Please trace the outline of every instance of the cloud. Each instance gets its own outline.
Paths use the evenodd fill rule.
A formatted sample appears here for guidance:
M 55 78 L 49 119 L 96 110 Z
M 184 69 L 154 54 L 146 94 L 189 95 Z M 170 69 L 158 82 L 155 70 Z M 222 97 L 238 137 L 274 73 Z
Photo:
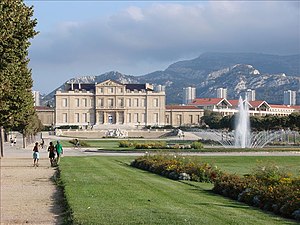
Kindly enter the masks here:
M 111 70 L 117 70 L 129 74 L 141 74 L 151 72 L 158 69 L 164 69 L 170 63 L 186 57 L 194 57 L 205 51 L 254 52 L 259 52 L 281 54 L 292 54 L 300 52 L 300 18 L 299 5 L 294 2 L 266 1 L 262 2 L 238 1 L 227 2 L 223 1 L 210 1 L 212 2 L 172 3 L 153 3 L 144 7 L 140 7 L 133 5 L 118 11 L 109 16 L 98 15 L 94 20 L 75 22 L 77 21 L 63 21 L 46 34 L 42 32 L 33 42 L 30 52 L 32 69 L 38 64 L 46 66 L 43 68 L 60 68 L 61 74 L 74 70 L 79 73 L 90 72 L 96 75 Z M 63 76 L 67 79 L 71 78 L 69 72 L 67 77 Z

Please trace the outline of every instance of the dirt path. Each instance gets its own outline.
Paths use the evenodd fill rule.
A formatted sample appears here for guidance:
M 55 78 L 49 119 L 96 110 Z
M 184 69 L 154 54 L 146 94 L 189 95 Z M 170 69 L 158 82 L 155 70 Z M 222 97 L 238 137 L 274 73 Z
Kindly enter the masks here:
M 32 160 L 30 157 L 31 153 L 30 151 L 27 158 L 1 158 L 1 191 L 1 211 L 0 216 L 1 225 L 16 224 L 33 224 L 40 225 L 45 224 L 49 225 L 54 224 L 62 224 L 62 216 L 61 216 L 63 209 L 61 205 L 62 194 L 61 193 L 53 182 L 53 177 L 55 174 L 55 169 L 49 166 L 49 162 L 45 153 L 43 158 L 41 158 L 38 168 L 33 167 Z

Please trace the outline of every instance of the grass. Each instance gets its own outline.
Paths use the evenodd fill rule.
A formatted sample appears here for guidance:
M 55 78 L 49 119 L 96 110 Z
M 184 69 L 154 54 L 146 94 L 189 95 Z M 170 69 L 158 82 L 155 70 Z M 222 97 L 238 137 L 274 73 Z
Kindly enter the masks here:
M 279 168 L 289 172 L 295 175 L 300 176 L 300 157 L 294 156 L 194 156 L 193 158 L 198 160 L 202 162 L 207 162 L 211 164 L 215 165 L 221 169 L 222 171 L 226 171 L 230 173 L 234 173 L 242 175 L 246 174 L 251 172 L 251 170 L 257 167 L 262 165 L 271 164 L 279 166 Z
M 207 184 L 192 182 L 175 181 L 128 166 L 133 157 L 99 157 L 66 157 L 62 158 L 59 168 L 61 172 L 61 180 L 64 186 L 66 198 L 73 214 L 73 220 L 74 224 L 111 224 L 115 225 L 122 224 L 198 224 L 291 224 L 296 224 L 295 222 L 278 217 L 214 194 L 210 190 L 213 184 Z M 211 160 L 222 167 L 223 164 L 229 170 L 236 170 L 236 167 L 230 167 L 231 161 L 222 158 L 219 162 L 218 157 L 203 157 L 203 159 Z M 227 157 L 232 158 L 232 162 L 237 164 L 237 167 L 243 167 L 246 161 L 239 162 L 237 158 Z M 250 159 L 247 165 L 250 165 L 255 159 Z M 293 159 L 288 162 L 294 163 Z

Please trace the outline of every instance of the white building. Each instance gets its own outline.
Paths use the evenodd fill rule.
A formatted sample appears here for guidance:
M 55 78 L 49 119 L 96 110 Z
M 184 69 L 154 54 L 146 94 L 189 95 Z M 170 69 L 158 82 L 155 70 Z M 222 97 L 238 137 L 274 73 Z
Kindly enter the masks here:
M 288 91 L 284 91 L 284 105 L 296 105 L 296 91 L 286 90 Z
M 227 88 L 218 88 L 217 91 L 217 98 L 227 98 Z
M 196 88 L 194 87 L 185 87 L 187 88 L 183 88 L 183 104 L 188 104 L 193 101 L 196 97 Z
M 40 92 L 38 91 L 32 91 L 33 96 L 34 100 L 34 106 L 40 106 Z
M 255 101 L 256 99 L 255 90 L 249 89 L 248 88 L 245 94 L 245 96 L 248 100 L 249 101 Z

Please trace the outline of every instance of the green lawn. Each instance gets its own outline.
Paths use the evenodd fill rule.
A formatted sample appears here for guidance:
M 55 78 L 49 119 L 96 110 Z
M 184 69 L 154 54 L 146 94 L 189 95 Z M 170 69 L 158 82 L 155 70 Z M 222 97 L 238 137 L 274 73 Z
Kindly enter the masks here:
M 66 157 L 62 158 L 59 168 L 61 171 L 61 177 L 65 190 L 66 198 L 73 213 L 74 224 L 82 224 L 86 225 L 93 224 L 110 224 L 114 225 L 123 224 L 196 224 L 277 224 L 296 224 L 296 223 L 261 211 L 217 195 L 211 193 L 212 184 L 207 184 L 192 182 L 175 181 L 128 166 L 133 157 L 99 157 Z M 236 167 L 243 167 L 247 160 L 240 159 L 232 157 L 203 157 L 201 158 L 213 161 L 222 168 L 224 166 L 227 170 L 238 171 Z M 258 157 L 248 160 L 247 165 L 254 164 Z M 288 161 L 294 165 L 294 160 L 287 157 Z M 229 166 L 232 164 L 236 164 L 236 166 Z M 283 163 L 284 159 L 279 162 Z
M 253 169 L 258 166 L 270 164 L 276 165 L 280 168 L 295 175 L 300 175 L 300 156 L 201 156 L 193 157 L 194 159 L 197 158 L 201 162 L 207 162 L 217 166 L 222 170 L 232 173 L 236 173 L 241 175 L 249 173 Z

